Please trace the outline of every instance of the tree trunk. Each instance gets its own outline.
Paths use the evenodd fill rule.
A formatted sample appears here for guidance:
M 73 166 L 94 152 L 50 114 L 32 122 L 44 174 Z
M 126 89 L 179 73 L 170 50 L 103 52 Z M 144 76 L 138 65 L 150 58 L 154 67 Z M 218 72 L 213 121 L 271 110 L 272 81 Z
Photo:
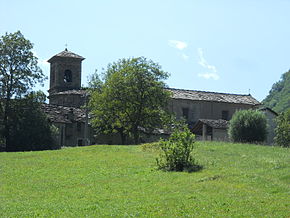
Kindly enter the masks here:
M 6 151 L 13 151 L 13 148 L 11 147 L 10 138 L 10 130 L 9 119 L 10 103 L 10 99 L 6 99 L 4 113 L 3 121 L 4 129 L 4 135 Z
M 138 129 L 136 126 L 133 130 L 134 144 L 137 144 L 135 145 L 139 144 L 139 134 Z
M 5 98 L 4 115 L 3 121 L 4 129 L 4 135 L 6 151 L 12 151 L 14 150 L 12 147 L 10 139 L 10 125 L 9 120 L 11 108 L 10 107 L 11 93 L 13 81 L 13 72 L 11 69 L 11 74 L 9 79 L 7 83 L 5 85 L 7 90 Z
M 123 129 L 120 129 L 119 132 L 121 139 L 121 144 L 124 145 L 125 145 L 127 140 L 126 141 L 127 137 L 125 133 L 124 133 Z

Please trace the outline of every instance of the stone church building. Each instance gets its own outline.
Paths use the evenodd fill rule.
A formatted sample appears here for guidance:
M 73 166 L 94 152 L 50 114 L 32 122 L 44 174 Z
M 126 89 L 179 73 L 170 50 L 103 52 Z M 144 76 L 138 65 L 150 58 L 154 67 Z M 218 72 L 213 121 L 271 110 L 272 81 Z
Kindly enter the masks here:
M 84 107 L 88 99 L 87 91 L 81 88 L 81 74 L 83 57 L 65 49 L 48 60 L 50 64 L 50 72 L 49 103 L 42 106 L 53 124 L 59 128 L 59 132 L 58 141 L 61 146 L 79 146 L 99 143 L 116 144 L 120 143 L 119 137 L 103 136 L 94 136 L 94 131 L 90 126 L 88 112 Z M 257 108 L 261 103 L 250 95 L 242 95 L 199 91 L 176 89 L 169 89 L 173 94 L 168 106 L 169 111 L 175 114 L 178 119 L 184 118 L 188 123 L 193 133 L 196 133 L 198 139 L 209 140 L 228 140 L 227 133 L 228 122 L 236 110 Z M 156 139 L 166 133 L 159 131 L 154 137 L 150 136 L 143 137 L 143 141 L 150 141 Z

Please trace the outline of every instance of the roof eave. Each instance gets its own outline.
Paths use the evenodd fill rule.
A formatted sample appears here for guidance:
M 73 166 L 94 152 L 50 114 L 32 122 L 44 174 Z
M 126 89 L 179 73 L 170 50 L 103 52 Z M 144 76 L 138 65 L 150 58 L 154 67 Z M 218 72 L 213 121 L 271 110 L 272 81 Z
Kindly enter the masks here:
M 178 100 L 182 100 L 195 101 L 202 102 L 200 101 L 206 102 L 210 102 L 221 103 L 236 104 L 240 104 L 253 106 L 257 106 L 261 105 L 261 103 L 257 104 L 251 103 L 253 104 L 240 102 L 239 103 L 233 102 L 222 101 L 208 100 L 191 99 L 185 98 L 172 97 L 170 97 L 173 99 Z
M 60 59 L 74 59 L 82 61 L 86 59 L 80 56 L 81 57 L 64 57 L 55 55 L 55 56 L 52 57 L 46 62 L 51 63 L 55 60 Z

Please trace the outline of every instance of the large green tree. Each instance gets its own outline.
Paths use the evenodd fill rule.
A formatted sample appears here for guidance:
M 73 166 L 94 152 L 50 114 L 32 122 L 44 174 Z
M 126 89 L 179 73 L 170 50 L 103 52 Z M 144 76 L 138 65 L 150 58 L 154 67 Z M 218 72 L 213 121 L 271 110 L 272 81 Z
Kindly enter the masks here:
M 268 95 L 263 101 L 262 103 L 266 106 L 272 109 L 277 112 L 284 112 L 288 109 L 290 108 L 290 69 L 289 71 L 285 73 L 281 76 L 281 80 L 273 84 L 273 85 Z
M 143 57 L 122 59 L 108 65 L 108 67 L 102 75 L 102 80 L 97 76 L 93 77 L 92 86 L 97 88 L 91 94 L 90 102 L 89 103 L 91 110 L 93 126 L 101 133 L 119 133 L 123 144 L 127 141 L 128 137 L 132 138 L 136 144 L 139 143 L 140 135 L 140 131 L 150 132 L 157 128 L 161 128 L 165 122 L 166 118 L 168 114 L 165 110 L 170 95 L 166 88 L 164 80 L 168 78 L 168 74 L 162 70 L 160 65 Z
M 5 151 L 24 151 L 56 149 L 58 147 L 55 140 L 56 138 L 57 130 L 48 120 L 41 107 L 45 100 L 46 96 L 41 92 L 32 92 L 19 99 L 11 101 L 11 109 L 10 114 L 9 125 L 11 129 L 10 134 L 10 145 Z
M 0 104 L 1 108 L 1 118 L 2 136 L 7 149 L 12 146 L 11 141 L 11 124 L 10 120 L 14 114 L 11 114 L 12 108 L 11 99 L 20 99 L 34 86 L 36 82 L 42 82 L 45 77 L 41 70 L 37 64 L 37 57 L 35 57 L 32 51 L 34 45 L 22 35 L 20 31 L 16 31 L 18 32 L 3 35 L 0 39 L 0 94 L 1 100 Z

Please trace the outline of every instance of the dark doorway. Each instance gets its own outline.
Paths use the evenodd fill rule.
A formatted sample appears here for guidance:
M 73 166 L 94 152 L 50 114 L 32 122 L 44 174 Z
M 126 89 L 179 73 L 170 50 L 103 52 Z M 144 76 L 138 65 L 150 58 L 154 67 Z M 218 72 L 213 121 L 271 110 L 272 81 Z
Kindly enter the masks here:
M 78 139 L 78 146 L 83 146 L 83 140 L 82 139 Z

